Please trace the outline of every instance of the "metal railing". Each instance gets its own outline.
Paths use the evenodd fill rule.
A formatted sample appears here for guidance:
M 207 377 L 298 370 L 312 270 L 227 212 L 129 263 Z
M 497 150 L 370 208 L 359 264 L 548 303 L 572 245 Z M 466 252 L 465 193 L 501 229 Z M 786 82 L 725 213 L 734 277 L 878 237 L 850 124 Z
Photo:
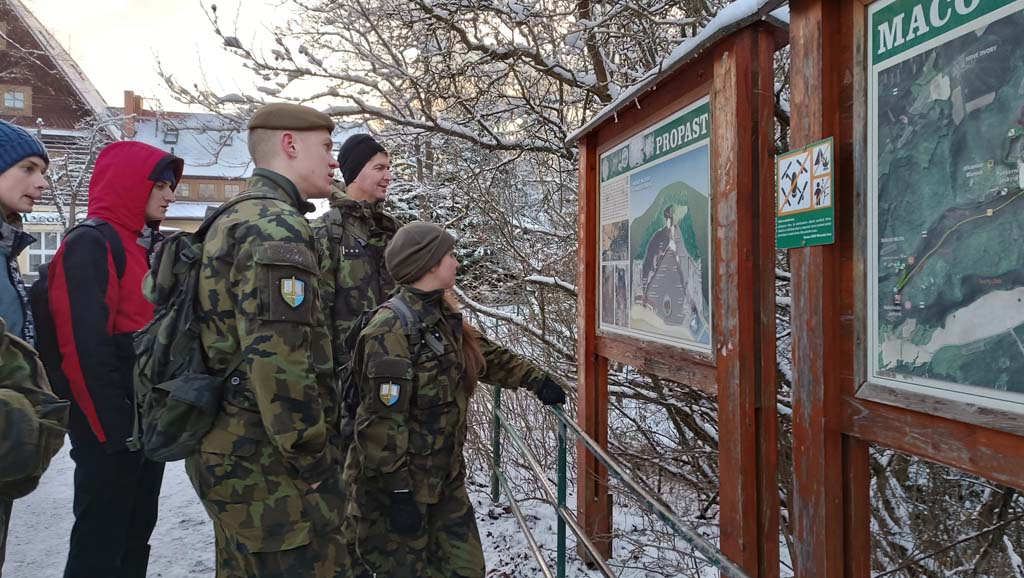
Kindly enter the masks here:
M 553 578 L 543 555 L 522 514 L 501 468 L 502 449 L 501 434 L 505 433 L 513 446 L 526 460 L 528 468 L 537 479 L 548 503 L 552 505 L 558 518 L 556 572 L 557 578 L 566 578 L 566 526 L 570 529 L 589 554 L 590 559 L 606 578 L 615 578 L 614 573 L 566 505 L 567 483 L 567 440 L 569 432 L 649 511 L 654 514 L 724 576 L 730 578 L 750 578 L 743 570 L 696 530 L 682 522 L 668 506 L 633 478 L 619 461 L 608 453 L 573 421 L 566 416 L 561 406 L 547 407 L 558 421 L 557 491 L 552 491 L 544 471 L 534 453 L 528 448 L 520 435 L 507 421 L 501 410 L 501 387 L 494 387 L 492 397 L 492 460 L 491 497 L 493 502 L 498 502 L 502 490 L 508 497 L 512 510 L 526 538 L 532 553 L 547 578 Z

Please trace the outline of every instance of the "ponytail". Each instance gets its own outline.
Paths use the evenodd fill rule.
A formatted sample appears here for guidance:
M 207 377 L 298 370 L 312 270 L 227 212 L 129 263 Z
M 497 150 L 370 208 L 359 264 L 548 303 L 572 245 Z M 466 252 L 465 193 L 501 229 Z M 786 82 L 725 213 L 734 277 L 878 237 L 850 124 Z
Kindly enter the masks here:
M 464 364 L 464 382 L 470 396 L 474 393 L 480 377 L 486 367 L 486 362 L 483 356 L 480 343 L 480 335 L 477 329 L 468 323 L 463 316 L 462 322 L 463 336 L 461 344 Z M 446 291 L 444 297 L 445 303 L 453 312 L 458 312 L 462 308 L 452 292 Z

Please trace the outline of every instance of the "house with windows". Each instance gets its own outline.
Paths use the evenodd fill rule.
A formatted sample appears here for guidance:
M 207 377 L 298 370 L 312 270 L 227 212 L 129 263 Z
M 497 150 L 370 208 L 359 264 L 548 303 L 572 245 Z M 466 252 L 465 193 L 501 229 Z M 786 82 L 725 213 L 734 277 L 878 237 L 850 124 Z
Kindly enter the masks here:
M 85 213 L 85 193 L 78 199 L 70 191 L 86 189 L 96 148 L 120 138 L 120 128 L 109 119 L 106 104 L 95 87 L 67 52 L 20 0 L 0 0 L 0 118 L 23 127 L 35 133 L 47 148 L 51 159 L 49 174 L 53 189 L 45 195 L 32 214 L 24 215 L 25 229 L 40 240 L 21 254 L 19 263 L 27 282 L 33 282 L 39 265 L 51 259 L 58 247 L 70 213 Z
M 124 119 L 122 128 L 125 139 L 147 143 L 184 159 L 185 165 L 183 177 L 176 190 L 177 201 L 169 207 L 167 218 L 162 224 L 164 228 L 195 231 L 209 210 L 241 192 L 253 167 L 248 153 L 246 129 L 235 120 L 209 113 L 173 112 L 147 109 L 143 98 L 127 90 L 124 94 L 124 107 L 110 109 L 111 116 Z

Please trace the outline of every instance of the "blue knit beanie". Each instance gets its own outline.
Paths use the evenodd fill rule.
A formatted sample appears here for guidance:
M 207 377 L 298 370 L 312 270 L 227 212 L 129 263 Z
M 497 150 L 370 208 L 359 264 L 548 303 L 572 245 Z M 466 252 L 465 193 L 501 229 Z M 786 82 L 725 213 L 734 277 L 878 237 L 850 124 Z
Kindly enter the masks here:
M 45 148 L 41 142 L 30 133 L 23 128 L 6 121 L 0 120 L 0 174 L 5 172 L 14 165 L 26 158 L 35 156 L 43 159 L 48 167 L 49 158 Z

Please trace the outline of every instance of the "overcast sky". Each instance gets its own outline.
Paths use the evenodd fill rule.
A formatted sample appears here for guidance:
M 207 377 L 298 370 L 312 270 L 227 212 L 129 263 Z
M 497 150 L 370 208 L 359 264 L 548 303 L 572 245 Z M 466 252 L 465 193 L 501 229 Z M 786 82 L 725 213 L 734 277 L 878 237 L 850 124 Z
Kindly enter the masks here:
M 179 81 L 200 82 L 204 71 L 217 93 L 237 92 L 249 85 L 246 71 L 241 69 L 238 59 L 226 53 L 197 0 L 22 0 L 76 60 L 110 106 L 122 106 L 124 90 L 162 101 L 166 110 L 183 110 L 183 106 L 171 100 L 155 69 L 158 56 L 166 70 L 173 72 Z M 246 13 L 242 15 L 240 38 L 246 42 L 272 18 L 275 12 L 273 5 L 263 0 L 245 0 Z M 217 0 L 222 26 L 229 35 L 240 0 Z

